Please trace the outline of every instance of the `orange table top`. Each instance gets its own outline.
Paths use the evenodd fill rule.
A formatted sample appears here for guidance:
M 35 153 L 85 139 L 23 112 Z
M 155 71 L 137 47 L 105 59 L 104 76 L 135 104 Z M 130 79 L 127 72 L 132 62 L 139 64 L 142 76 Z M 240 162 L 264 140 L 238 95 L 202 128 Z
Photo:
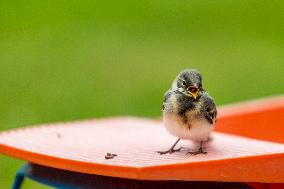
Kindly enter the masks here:
M 207 154 L 194 155 L 186 155 L 186 150 L 174 154 L 160 155 L 155 151 L 168 149 L 174 142 L 176 138 L 167 133 L 160 120 L 156 120 L 128 117 L 121 117 L 43 125 L 7 131 L 0 134 L 0 152 L 4 154 L 38 164 L 68 170 L 86 173 L 127 178 L 154 180 L 179 180 L 260 182 L 284 182 L 284 145 L 281 140 L 284 135 L 284 103 L 283 96 L 252 103 L 247 103 L 220 108 L 220 115 L 218 123 L 210 141 L 206 145 Z M 177 146 L 183 146 L 191 150 L 197 147 L 191 141 L 181 141 Z M 118 154 L 112 159 L 104 159 L 107 153 Z M 248 111 L 261 104 L 262 106 L 253 111 Z M 255 124 L 254 120 L 263 120 Z M 279 132 L 274 134 L 274 127 Z M 227 131 L 232 125 L 236 126 Z M 274 118 L 281 115 L 278 120 Z M 255 131 L 260 127 L 261 131 Z

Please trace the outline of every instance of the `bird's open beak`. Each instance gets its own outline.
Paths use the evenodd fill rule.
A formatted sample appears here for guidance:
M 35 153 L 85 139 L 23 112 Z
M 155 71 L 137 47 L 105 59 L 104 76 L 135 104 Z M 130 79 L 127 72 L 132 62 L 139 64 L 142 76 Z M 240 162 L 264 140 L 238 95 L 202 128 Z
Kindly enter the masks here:
M 196 93 L 191 93 L 195 100 L 197 98 L 198 94 Z
M 194 86 L 190 86 L 192 87 L 188 87 L 188 89 L 187 89 L 189 93 L 193 96 L 194 99 L 197 99 L 198 95 L 198 88 Z

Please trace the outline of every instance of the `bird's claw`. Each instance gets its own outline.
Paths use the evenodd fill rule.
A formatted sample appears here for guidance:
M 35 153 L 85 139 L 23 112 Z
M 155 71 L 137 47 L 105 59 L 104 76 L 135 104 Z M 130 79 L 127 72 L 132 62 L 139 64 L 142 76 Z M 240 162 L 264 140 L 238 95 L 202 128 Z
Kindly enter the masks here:
M 177 149 L 170 149 L 166 151 L 157 151 L 157 153 L 159 153 L 161 155 L 168 154 L 169 153 L 170 154 L 181 151 L 181 150 L 185 148 L 183 147 L 181 147 Z
M 188 153 L 185 155 L 190 155 L 188 154 L 192 155 L 203 154 L 207 154 L 207 153 L 204 148 L 200 147 L 197 151 L 192 151 L 186 152 Z

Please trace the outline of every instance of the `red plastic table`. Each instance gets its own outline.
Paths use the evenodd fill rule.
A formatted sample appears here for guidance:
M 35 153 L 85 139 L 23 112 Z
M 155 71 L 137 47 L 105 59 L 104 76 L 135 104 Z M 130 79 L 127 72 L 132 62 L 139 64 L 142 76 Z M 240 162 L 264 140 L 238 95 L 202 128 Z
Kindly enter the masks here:
M 25 160 L 32 163 L 59 169 L 92 174 L 142 180 L 171 180 L 239 182 L 254 183 L 254 186 L 262 187 L 261 183 L 284 183 L 284 97 L 280 96 L 225 106 L 219 108 L 218 122 L 212 136 L 212 140 L 206 144 L 207 155 L 186 156 L 186 150 L 179 153 L 160 155 L 155 151 L 167 149 L 175 141 L 175 137 L 168 134 L 160 120 L 130 117 L 119 117 L 42 125 L 6 131 L 0 134 L 0 152 L 9 156 Z M 191 141 L 182 141 L 179 145 L 191 149 L 195 147 Z M 114 153 L 118 155 L 112 159 L 105 159 L 106 153 Z M 277 186 L 272 184 L 269 186 Z

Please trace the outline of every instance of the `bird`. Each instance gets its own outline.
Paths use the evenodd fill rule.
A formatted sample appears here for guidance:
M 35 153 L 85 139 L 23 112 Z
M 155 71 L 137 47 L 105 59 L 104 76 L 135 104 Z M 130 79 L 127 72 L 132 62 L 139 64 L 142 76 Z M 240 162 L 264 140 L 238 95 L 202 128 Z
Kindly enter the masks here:
M 191 155 L 201 154 L 205 154 L 207 153 L 203 147 L 204 142 L 208 141 L 211 132 L 216 122 L 217 114 L 217 109 L 214 100 L 204 89 L 202 85 L 202 77 L 200 73 L 195 69 L 185 69 L 179 73 L 173 82 L 171 88 L 165 93 L 164 98 L 162 109 L 163 115 L 163 122 L 168 132 L 178 138 L 177 140 L 169 150 L 163 151 L 158 151 L 159 154 L 164 154 L 177 152 L 183 150 L 183 146 L 175 150 L 175 147 L 180 140 L 191 140 L 196 142 L 200 142 L 200 147 L 195 151 L 190 151 L 186 153 Z

